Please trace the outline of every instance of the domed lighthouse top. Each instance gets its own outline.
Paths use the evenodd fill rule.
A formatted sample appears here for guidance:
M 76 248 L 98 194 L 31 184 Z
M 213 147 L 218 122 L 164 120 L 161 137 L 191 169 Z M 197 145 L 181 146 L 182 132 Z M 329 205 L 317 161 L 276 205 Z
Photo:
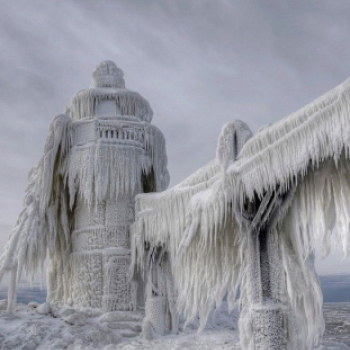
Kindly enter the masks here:
M 125 82 L 123 78 L 124 74 L 122 70 L 116 66 L 116 64 L 112 61 L 107 60 L 103 61 L 98 65 L 93 73 L 93 81 L 91 85 L 93 87 L 103 87 L 120 88 L 125 89 Z
M 93 81 L 89 89 L 85 89 L 77 93 L 72 99 L 70 107 L 71 115 L 73 121 L 93 119 L 97 116 L 102 117 L 114 116 L 119 118 L 138 121 L 151 122 L 153 116 L 153 112 L 148 101 L 142 97 L 139 93 L 129 90 L 125 88 L 125 82 L 123 78 L 124 74 L 122 70 L 116 66 L 114 62 L 106 60 L 101 62 L 96 68 L 93 74 Z

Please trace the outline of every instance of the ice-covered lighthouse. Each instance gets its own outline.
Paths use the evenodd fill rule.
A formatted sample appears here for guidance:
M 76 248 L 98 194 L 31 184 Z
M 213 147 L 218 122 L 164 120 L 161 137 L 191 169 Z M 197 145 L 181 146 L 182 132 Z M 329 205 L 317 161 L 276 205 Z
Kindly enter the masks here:
M 169 185 L 169 178 L 164 136 L 151 122 L 153 113 L 149 104 L 140 94 L 126 89 L 122 72 L 112 61 L 104 61 L 94 70 L 92 87 L 76 93 L 64 114 L 57 116 L 51 124 L 42 159 L 29 175 L 29 184 L 26 191 L 23 208 L 5 251 L 0 258 L 0 279 L 6 270 L 11 270 L 13 275 L 11 289 L 17 290 L 17 282 L 24 269 L 31 276 L 43 263 L 48 253 L 49 260 L 48 277 L 48 302 L 99 308 L 109 311 L 116 310 L 135 310 L 143 301 L 142 279 L 128 282 L 130 259 L 130 243 L 129 226 L 134 220 L 134 198 L 137 193 L 162 191 Z M 14 301 L 9 300 L 9 308 Z
M 70 188 L 77 188 L 77 193 L 74 203 L 74 220 L 72 234 L 72 301 L 74 305 L 81 306 L 101 307 L 105 310 L 130 310 L 135 309 L 137 286 L 127 282 L 130 262 L 130 245 L 129 226 L 134 220 L 134 200 L 136 193 L 162 191 L 168 186 L 169 176 L 166 168 L 165 145 L 163 135 L 157 128 L 150 124 L 153 112 L 148 102 L 137 93 L 126 89 L 122 72 L 112 61 L 104 61 L 98 66 L 93 74 L 93 88 L 81 91 L 74 96 L 71 105 L 71 116 L 73 121 L 74 139 L 70 155 L 69 174 Z

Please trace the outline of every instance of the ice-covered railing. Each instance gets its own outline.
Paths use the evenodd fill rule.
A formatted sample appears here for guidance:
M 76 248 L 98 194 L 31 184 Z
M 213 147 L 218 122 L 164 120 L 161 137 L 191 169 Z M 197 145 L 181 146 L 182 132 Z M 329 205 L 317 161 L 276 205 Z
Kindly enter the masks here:
M 323 250 L 328 253 L 330 249 L 330 236 L 332 232 L 337 234 L 346 255 L 350 254 L 349 217 L 347 195 L 349 191 L 348 181 L 350 136 L 350 79 L 343 83 L 298 111 L 277 123 L 262 129 L 244 145 L 236 161 L 227 168 L 225 175 L 215 185 L 215 191 L 211 197 L 201 201 L 200 210 L 195 210 L 193 205 L 189 211 L 194 210 L 198 213 L 205 213 L 208 220 L 217 226 L 223 218 L 215 215 L 212 208 L 229 205 L 233 202 L 238 202 L 240 208 L 248 197 L 251 201 L 255 196 L 262 197 L 267 191 L 274 191 L 277 185 L 281 191 L 287 191 L 295 182 L 298 188 L 296 197 L 302 196 L 304 198 L 301 204 L 307 214 L 301 221 L 304 233 L 310 232 L 310 227 L 314 228 L 313 234 L 324 243 Z M 300 191 L 307 180 L 309 182 L 306 190 Z M 329 207 L 335 208 L 331 213 Z M 320 208 L 320 202 L 325 208 Z
M 265 194 L 276 193 L 276 199 L 292 190 L 290 198 L 284 205 L 285 209 L 278 214 L 282 219 L 275 222 L 271 232 L 278 241 L 275 254 L 283 260 L 277 274 L 282 276 L 285 290 L 281 303 L 287 317 L 288 349 L 311 349 L 323 333 L 322 296 L 313 265 L 313 254 L 316 242 L 322 242 L 325 255 L 330 251 L 332 237 L 341 242 L 345 254 L 350 254 L 350 191 L 349 158 L 350 114 L 350 82 L 349 80 L 285 119 L 260 131 L 239 149 L 239 153 L 231 152 L 233 148 L 220 146 L 226 139 L 224 130 L 219 140 L 217 158 L 212 163 L 220 166 L 202 182 L 199 173 L 206 173 L 206 167 L 188 181 L 189 187 L 179 185 L 161 194 L 138 196 L 133 238 L 134 261 L 142 268 L 144 263 L 141 258 L 145 241 L 154 246 L 165 246 L 172 256 L 172 269 L 179 292 L 178 307 L 190 320 L 199 312 L 203 326 L 210 311 L 215 304 L 219 304 L 227 292 L 230 305 L 234 304 L 237 285 L 241 285 L 241 302 L 248 307 L 250 298 L 248 278 L 251 263 L 246 254 L 251 244 L 248 238 L 251 225 L 244 215 L 246 203 L 264 199 Z M 241 341 L 245 349 L 250 349 L 252 336 L 251 321 L 253 311 L 248 308 L 242 315 L 240 322 Z M 233 136 L 227 141 L 237 145 L 237 139 Z
M 337 162 L 343 151 L 348 158 L 350 143 L 350 79 L 296 112 L 276 123 L 263 129 L 244 146 L 237 162 L 228 169 L 227 173 L 231 180 L 232 185 L 239 183 L 243 188 L 244 193 L 250 198 L 254 197 L 254 192 L 260 195 L 266 190 L 273 189 L 278 182 L 283 188 L 288 188 L 289 183 L 299 175 L 304 176 L 310 167 L 315 168 L 324 160 L 330 158 Z
M 151 242 L 154 246 L 159 245 L 164 245 L 169 249 L 176 249 L 170 253 L 175 257 L 177 248 L 186 224 L 186 215 L 188 211 L 189 204 L 194 195 L 207 189 L 224 177 L 224 171 L 227 167 L 237 155 L 237 149 L 241 148 L 245 140 L 251 137 L 251 133 L 247 125 L 239 120 L 233 123 L 229 123 L 224 127 L 218 144 L 217 157 L 191 175 L 179 184 L 168 190 L 161 193 L 155 193 L 151 195 L 138 195 L 136 198 L 136 205 L 137 219 L 134 227 L 137 232 L 141 232 L 144 236 L 145 240 Z M 138 248 L 142 249 L 142 245 L 134 244 L 136 257 Z M 242 133 L 239 137 L 235 136 L 237 129 Z M 137 255 L 141 260 L 144 254 L 142 252 Z M 143 225 L 152 225 L 146 228 L 141 227 Z M 139 239 L 139 235 L 135 235 L 135 239 Z M 176 241 L 170 244 L 170 240 Z M 161 226 L 157 225 L 161 222 Z M 135 225 L 139 225 L 137 229 Z
M 160 130 L 147 122 L 133 121 L 93 119 L 93 120 L 73 122 L 74 138 L 74 143 L 65 165 L 65 174 L 70 190 L 71 206 L 74 200 L 77 188 L 89 205 L 96 204 L 96 202 L 111 198 L 118 198 L 118 194 L 140 192 L 142 185 L 142 174 L 154 174 L 154 191 L 164 190 L 168 186 L 169 176 L 167 169 L 167 162 L 164 137 Z
M 261 130 L 244 145 L 236 161 L 226 166 L 226 171 L 222 173 L 210 183 L 197 180 L 197 176 L 202 172 L 206 173 L 206 168 L 191 176 L 193 184 L 187 188 L 181 184 L 163 193 L 154 195 L 140 195 L 137 199 L 139 217 L 152 217 L 150 223 L 154 226 L 159 222 L 166 222 L 163 229 L 157 230 L 147 230 L 151 240 L 166 231 L 165 238 L 174 231 L 167 227 L 175 227 L 175 231 L 183 229 L 188 212 L 187 207 L 194 194 L 211 186 L 212 190 L 207 192 L 205 197 L 201 198 L 201 211 L 206 213 L 206 220 L 213 223 L 212 227 L 220 225 L 223 216 L 215 214 L 219 208 L 226 208 L 220 213 L 227 213 L 227 206 L 234 201 L 242 202 L 245 197 L 252 199 L 256 195 L 261 196 L 266 191 L 275 189 L 277 183 L 282 190 L 288 189 L 291 184 L 305 177 L 307 172 L 332 163 L 341 174 L 347 173 L 349 148 L 350 126 L 350 82 L 347 81 L 300 110 L 279 122 Z M 170 214 L 172 210 L 178 211 L 179 216 Z M 217 218 L 209 219 L 211 215 Z M 195 206 L 193 200 L 192 211 Z M 211 164 L 219 161 L 215 160 Z
M 135 233 L 132 237 L 132 244 L 133 264 L 136 264 L 136 268 L 144 269 L 143 263 L 145 254 L 143 241 L 149 242 L 153 247 L 164 246 L 171 252 L 171 256 L 175 258 L 186 222 L 186 215 L 190 199 L 197 193 L 206 189 L 218 178 L 221 168 L 217 160 L 213 160 L 194 174 L 175 187 L 163 192 L 145 196 L 139 194 L 136 198 L 136 221 L 132 228 Z
M 219 140 L 217 154 L 216 158 L 187 178 L 179 184 L 164 192 L 145 195 L 140 194 L 136 198 L 136 222 L 134 225 L 135 239 L 145 240 L 155 246 L 160 245 L 165 245 L 170 251 L 173 258 L 176 257 L 178 247 L 184 231 L 186 227 L 186 222 L 189 212 L 190 203 L 195 201 L 195 195 L 206 191 L 207 199 L 215 193 L 210 189 L 218 185 L 225 176 L 225 169 L 231 164 L 238 153 L 237 148 L 241 148 L 246 140 L 251 137 L 251 133 L 247 125 L 239 120 L 233 123 L 229 123 L 224 127 Z M 138 253 L 138 249 L 143 249 L 141 244 L 134 244 L 135 251 L 135 259 L 140 261 L 140 267 L 144 255 L 142 251 Z M 224 206 L 217 209 L 222 211 L 226 209 Z M 236 136 L 237 130 L 241 133 L 238 137 Z
M 239 239 L 233 235 L 225 235 L 223 240 L 215 241 L 214 237 L 208 234 L 203 242 L 201 251 L 187 247 L 187 251 L 178 260 L 179 245 L 188 246 L 194 234 L 193 229 L 193 223 L 197 225 L 195 218 L 191 218 L 191 206 L 196 206 L 196 201 L 199 197 L 208 199 L 216 193 L 213 189 L 225 176 L 224 170 L 233 162 L 243 144 L 251 137 L 251 132 L 245 123 L 238 121 L 225 125 L 220 135 L 217 152 L 217 158 L 212 161 L 179 184 L 171 189 L 159 194 L 143 195 L 136 196 L 136 221 L 133 225 L 132 246 L 133 261 L 132 269 L 139 268 L 145 273 L 146 255 L 144 242 L 147 242 L 149 252 L 154 248 L 162 247 L 169 252 L 172 265 L 172 271 L 176 282 L 181 285 L 179 299 L 185 304 L 184 308 L 191 308 L 188 313 L 189 319 L 193 318 L 200 308 L 199 304 L 207 305 L 202 318 L 207 318 L 207 313 L 211 310 L 214 302 L 222 297 L 225 290 L 218 288 L 208 299 L 206 291 L 214 286 L 207 283 L 206 274 L 218 268 L 219 273 L 213 273 L 217 287 L 224 281 L 230 280 L 234 284 L 238 287 L 238 283 L 233 282 L 240 278 L 240 265 L 235 261 L 237 254 L 232 252 L 240 248 Z M 201 280 L 202 300 L 197 300 L 197 294 L 185 294 L 189 289 L 188 284 L 196 283 L 198 280 L 196 276 L 200 276 Z M 195 265 L 200 270 L 206 266 L 212 266 L 206 271 L 192 271 L 190 276 L 186 267 L 195 266 L 190 262 L 195 260 L 199 263 Z M 213 208 L 213 214 L 224 218 L 225 205 Z M 212 230 L 213 223 L 208 215 L 208 220 L 202 224 L 203 229 Z M 227 230 L 237 228 L 237 222 L 230 221 L 226 226 Z M 224 220 L 216 229 L 215 233 L 224 228 Z M 216 245 L 222 251 L 218 254 L 212 245 Z M 232 251 L 224 250 L 224 246 L 231 247 Z M 232 300 L 237 292 L 237 288 L 232 293 Z M 207 216 L 203 216 L 204 221 Z

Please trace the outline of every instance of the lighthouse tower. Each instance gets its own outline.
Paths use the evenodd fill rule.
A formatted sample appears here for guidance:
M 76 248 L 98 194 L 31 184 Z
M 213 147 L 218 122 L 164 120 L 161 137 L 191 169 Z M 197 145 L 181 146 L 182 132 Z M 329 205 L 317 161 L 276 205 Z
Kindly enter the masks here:
M 69 198 L 72 215 L 71 229 L 70 282 L 63 294 L 71 296 L 68 301 L 74 306 L 101 308 L 106 311 L 123 310 L 135 310 L 138 304 L 142 304 L 143 294 L 140 284 L 127 282 L 130 263 L 130 237 L 129 228 L 134 220 L 134 198 L 138 193 L 162 191 L 169 185 L 164 136 L 151 122 L 153 113 L 149 104 L 140 94 L 126 89 L 122 72 L 112 61 L 104 61 L 94 70 L 92 87 L 77 93 L 73 98 L 68 111 L 72 120 L 71 125 L 71 148 L 66 158 L 63 172 L 69 189 Z M 49 269 L 48 301 L 57 301 L 59 297 L 55 283 L 58 279 L 56 266 Z

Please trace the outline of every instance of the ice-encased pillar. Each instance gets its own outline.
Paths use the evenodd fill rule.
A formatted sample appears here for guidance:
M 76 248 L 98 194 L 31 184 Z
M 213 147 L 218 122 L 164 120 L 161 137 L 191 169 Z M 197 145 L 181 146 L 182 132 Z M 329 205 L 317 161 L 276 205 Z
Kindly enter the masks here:
M 283 265 L 279 243 L 279 233 L 277 229 L 278 223 L 284 219 L 289 204 L 295 193 L 294 188 L 286 193 L 279 195 L 275 193 L 267 193 L 261 200 L 257 199 L 248 205 L 249 209 L 245 216 L 247 220 L 247 232 L 249 236 L 248 257 L 249 264 L 245 297 L 240 321 L 242 345 L 243 350 L 288 350 L 288 331 L 287 318 L 288 306 L 286 294 L 286 283 L 283 271 Z
M 252 338 L 249 350 L 287 350 L 287 344 L 286 306 L 283 302 L 283 295 L 281 295 L 281 286 L 283 282 L 283 277 L 281 273 L 281 260 L 279 256 L 278 245 L 278 235 L 277 231 L 267 231 L 263 230 L 259 232 L 251 232 L 249 252 L 250 263 L 249 270 L 249 308 L 252 331 Z
M 179 320 L 179 316 L 177 308 L 177 300 L 176 291 L 171 270 L 171 262 L 168 253 L 161 247 L 156 248 L 151 248 L 153 253 L 147 252 L 147 254 L 150 258 L 150 264 L 146 280 L 146 289 L 145 293 L 146 297 L 145 304 L 145 318 L 143 322 L 143 334 L 145 338 L 149 340 L 153 338 L 153 333 L 160 335 L 164 335 L 167 333 L 171 333 L 175 334 L 178 332 Z

